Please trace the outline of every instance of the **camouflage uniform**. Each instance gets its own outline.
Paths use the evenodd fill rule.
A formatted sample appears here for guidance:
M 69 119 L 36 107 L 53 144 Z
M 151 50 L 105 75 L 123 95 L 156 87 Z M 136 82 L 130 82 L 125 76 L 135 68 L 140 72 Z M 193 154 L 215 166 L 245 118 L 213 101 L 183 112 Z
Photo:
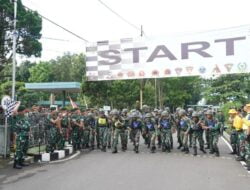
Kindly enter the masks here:
M 80 149 L 81 149 L 81 127 L 79 125 L 81 121 L 81 119 L 80 115 L 76 114 L 74 114 L 71 116 L 71 120 L 72 134 L 71 132 L 72 138 L 72 143 L 73 147 L 75 150 Z
M 46 147 L 46 151 L 47 153 L 52 152 L 56 149 L 57 137 L 57 131 L 56 124 L 54 124 L 51 120 L 53 119 L 54 121 L 57 117 L 57 114 L 55 113 L 50 113 L 49 115 L 48 113 L 47 120 L 48 120 L 47 123 L 47 134 L 48 142 Z
M 162 150 L 164 153 L 167 149 L 167 152 L 170 152 L 171 148 L 171 144 L 172 144 L 171 140 L 172 136 L 172 123 L 169 117 L 168 118 L 168 114 L 164 115 L 165 114 L 163 111 L 162 117 L 159 121 L 159 130 L 161 135 L 162 143 Z
M 102 147 L 102 151 L 106 152 L 108 133 L 109 127 L 109 123 L 108 119 L 104 114 L 104 112 L 101 112 L 101 116 L 97 119 L 96 126 L 97 124 L 97 128 L 99 131 L 99 135 L 98 133 L 99 137 L 100 144 Z
M 94 117 L 92 113 L 89 113 L 87 116 L 87 117 L 85 121 L 85 127 L 89 129 L 89 144 L 92 151 L 94 148 L 95 143 L 96 129 L 96 122 Z
M 148 146 L 149 149 L 151 145 L 151 152 L 154 153 L 156 149 L 155 145 L 156 135 L 157 137 L 156 123 L 154 119 L 153 119 L 151 114 L 149 113 L 148 112 L 145 116 L 144 123 L 143 123 L 144 128 L 145 138 L 147 142 Z
M 208 126 L 207 132 L 208 130 L 209 136 L 209 140 L 210 154 L 216 153 L 216 156 L 219 156 L 218 139 L 219 141 L 220 131 L 220 122 L 219 124 L 218 120 L 212 118 L 210 119 L 206 119 L 204 123 L 207 128 Z
M 117 153 L 117 148 L 119 137 L 120 136 L 122 148 L 123 151 L 125 151 L 125 145 L 126 147 L 125 140 L 125 129 L 124 124 L 121 117 L 119 115 L 115 115 L 113 118 L 113 126 L 112 124 L 113 130 L 113 138 L 112 149 L 113 149 L 112 153 Z
M 140 137 L 143 126 L 143 125 L 142 121 L 138 118 L 138 114 L 134 112 L 133 114 L 132 112 L 132 119 L 131 119 L 129 127 L 130 127 L 131 140 L 132 140 L 134 146 L 134 150 L 137 154 L 139 151 L 139 145 Z
M 18 115 L 13 118 L 12 124 L 11 126 L 16 135 L 16 150 L 14 158 L 14 168 L 21 169 L 22 166 L 27 166 L 24 164 L 24 160 L 27 149 L 26 147 L 28 143 L 29 139 L 30 124 L 27 118 L 23 115 Z
M 202 126 L 201 119 L 200 121 L 198 113 L 194 112 L 193 113 L 192 115 L 191 128 L 193 132 L 192 135 L 192 143 L 194 144 L 192 144 L 194 152 L 194 156 L 198 155 L 197 154 L 197 140 L 198 140 L 200 148 L 200 149 L 203 153 L 207 153 L 206 152 L 204 149 L 203 131 Z
M 189 153 L 188 142 L 188 134 L 190 130 L 190 119 L 184 114 L 186 114 L 185 110 L 180 110 L 180 113 L 179 113 L 181 117 L 180 120 L 179 124 L 180 130 L 180 137 L 182 144 L 183 148 L 182 151 L 186 153 Z

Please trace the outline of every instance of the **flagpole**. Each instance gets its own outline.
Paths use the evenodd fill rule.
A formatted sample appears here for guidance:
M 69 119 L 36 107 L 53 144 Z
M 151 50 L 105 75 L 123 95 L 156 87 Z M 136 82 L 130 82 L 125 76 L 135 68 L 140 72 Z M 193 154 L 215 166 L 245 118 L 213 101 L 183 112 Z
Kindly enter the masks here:
M 14 15 L 13 32 L 13 49 L 12 66 L 12 100 L 15 100 L 15 86 L 16 80 L 15 82 L 16 78 L 16 41 L 17 33 L 16 29 L 17 15 L 17 0 L 14 0 Z
M 5 135 L 4 140 L 5 138 L 4 149 L 4 158 L 7 158 L 7 136 L 8 138 L 7 131 L 7 117 L 5 117 L 5 132 L 4 133 Z

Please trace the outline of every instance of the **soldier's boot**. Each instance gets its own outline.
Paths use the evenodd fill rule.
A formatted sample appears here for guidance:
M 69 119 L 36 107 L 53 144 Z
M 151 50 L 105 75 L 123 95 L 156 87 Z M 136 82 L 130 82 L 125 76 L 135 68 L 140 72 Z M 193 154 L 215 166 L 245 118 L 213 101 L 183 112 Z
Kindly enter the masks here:
M 118 153 L 117 148 L 116 146 L 112 152 L 113 153 Z
M 184 146 L 181 150 L 181 152 L 185 152 L 186 150 L 186 148 Z
M 188 146 L 185 150 L 185 154 L 189 154 L 189 149 Z
M 147 148 L 150 148 L 150 143 L 148 142 L 147 144 Z
M 166 147 L 166 150 L 169 154 L 171 151 L 171 145 Z
M 206 149 L 210 149 L 210 146 L 208 145 L 204 148 Z
M 177 149 L 181 149 L 182 147 L 182 143 L 179 143 L 179 147 L 178 145 Z
M 162 152 L 166 152 L 166 145 L 164 144 L 162 144 Z
M 236 147 L 237 146 L 232 145 L 232 147 L 233 151 L 229 154 L 235 155 L 233 154 L 237 154 Z
M 97 149 L 100 149 L 100 144 L 97 144 Z
M 216 150 L 215 152 L 215 156 L 218 157 L 220 156 L 219 150 Z
M 215 152 L 215 151 L 212 147 L 209 152 L 209 154 L 214 154 Z
M 103 146 L 102 149 L 103 152 L 106 152 L 106 146 Z
M 173 141 L 171 141 L 171 149 L 173 149 Z
M 109 143 L 108 145 L 108 149 L 111 149 L 111 144 Z
M 90 150 L 94 150 L 94 145 L 91 145 Z
M 151 151 L 151 153 L 155 153 L 156 147 L 154 146 L 152 146 Z
M 205 154 L 207 153 L 204 149 L 204 147 L 201 147 L 200 150 L 202 152 Z
M 13 166 L 13 168 L 18 169 L 22 169 L 22 166 L 18 163 L 19 162 L 15 160 Z
M 240 156 L 239 155 L 236 159 L 236 161 L 245 161 L 244 157 Z
M 128 150 L 127 149 L 127 144 L 125 144 L 124 147 L 124 151 Z
M 197 156 L 197 147 L 194 147 L 193 150 L 194 151 L 193 154 L 195 156 Z
M 88 148 L 90 148 L 89 144 L 87 143 L 85 147 Z
M 139 147 L 140 146 L 136 145 L 135 150 L 136 153 L 139 153 Z

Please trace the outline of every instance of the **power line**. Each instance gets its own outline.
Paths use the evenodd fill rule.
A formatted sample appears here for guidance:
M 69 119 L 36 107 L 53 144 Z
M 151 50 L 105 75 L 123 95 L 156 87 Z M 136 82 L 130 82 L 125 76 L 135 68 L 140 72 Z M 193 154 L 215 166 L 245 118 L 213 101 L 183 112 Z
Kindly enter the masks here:
M 129 25 L 137 30 L 141 31 L 141 28 L 137 27 L 137 26 L 130 22 L 126 19 L 111 8 L 105 3 L 103 1 L 99 0 L 96 0 L 100 3 L 106 8 L 118 17 L 123 21 Z
M 37 14 L 42 17 L 44 19 L 55 25 L 69 33 L 82 40 L 85 42 L 89 42 L 89 41 L 73 32 L 60 25 L 48 18 L 44 16 L 39 13 Z M 24 5 L 23 4 L 24 7 L 31 11 L 34 11 L 28 7 Z

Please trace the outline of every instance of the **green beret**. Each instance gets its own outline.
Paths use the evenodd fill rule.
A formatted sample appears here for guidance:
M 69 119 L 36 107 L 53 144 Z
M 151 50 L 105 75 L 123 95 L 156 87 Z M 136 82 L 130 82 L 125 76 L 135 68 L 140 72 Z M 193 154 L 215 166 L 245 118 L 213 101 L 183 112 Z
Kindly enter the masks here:
M 25 106 L 21 105 L 18 107 L 18 112 L 21 112 L 25 110 L 27 108 Z
M 66 107 L 63 107 L 59 110 L 64 111 L 68 110 L 67 109 Z
M 50 110 L 53 111 L 57 109 L 55 107 L 51 107 Z

